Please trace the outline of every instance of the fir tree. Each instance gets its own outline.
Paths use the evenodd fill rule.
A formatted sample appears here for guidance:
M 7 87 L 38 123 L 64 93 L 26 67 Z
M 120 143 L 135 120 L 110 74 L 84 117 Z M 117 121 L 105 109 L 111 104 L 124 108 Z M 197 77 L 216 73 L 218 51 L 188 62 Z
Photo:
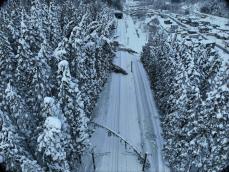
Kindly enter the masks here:
M 0 31 L 0 55 L 1 59 L 0 64 L 0 75 L 1 83 L 2 83 L 0 87 L 0 100 L 2 99 L 7 82 L 14 79 L 14 74 L 16 67 L 16 61 L 15 56 L 13 53 L 12 47 L 11 46 L 7 38 L 2 31 L 1 33 Z
M 40 172 L 42 171 L 42 169 L 26 150 L 26 143 L 24 138 L 17 132 L 17 128 L 13 125 L 11 121 L 6 114 L 1 111 L 0 112 L 0 117 L 2 121 L 0 136 L 0 152 L 3 156 L 7 166 L 7 169 L 10 169 L 14 171 L 25 171 L 31 169 Z
M 96 102 L 98 95 L 110 72 L 110 68 L 114 54 L 110 39 L 114 31 L 109 29 L 113 20 L 113 16 L 106 6 L 101 3 L 68 0 L 63 2 L 54 0 L 48 1 L 33 0 L 33 1 L 10 0 L 0 11 L 0 65 L 0 78 L 2 83 L 0 87 L 0 109 L 3 110 L 4 118 L 3 123 L 4 133 L 0 132 L 1 138 L 1 143 L 0 147 L 4 144 L 4 149 L 0 148 L 1 153 L 7 158 L 6 163 L 8 170 L 15 171 L 58 171 L 71 170 L 78 165 L 74 162 L 80 162 L 81 157 L 88 145 L 88 119 L 85 114 L 90 115 Z M 63 159 L 54 157 L 54 151 L 51 157 L 46 154 L 44 150 L 52 150 L 50 143 L 52 143 L 56 146 L 54 150 L 59 151 L 66 154 L 66 158 Z M 61 123 L 61 129 L 54 131 L 53 127 L 49 127 L 46 122 L 50 117 L 58 119 Z M 58 63 L 66 59 L 69 63 L 68 67 L 58 67 Z M 53 134 L 57 138 L 56 140 L 48 136 L 46 132 Z M 59 147 L 58 142 L 62 140 L 66 141 Z M 13 143 L 11 147 L 5 146 L 9 143 Z M 44 138 L 48 138 L 50 142 L 46 142 Z
M 60 11 L 59 7 L 55 2 L 51 2 L 49 5 L 48 20 L 49 18 L 49 28 L 48 33 L 49 31 L 50 36 L 51 37 L 47 38 L 51 44 L 52 48 L 56 48 L 58 44 L 62 38 L 61 36 L 62 32 L 60 23 L 59 18 L 59 11 Z
M 24 110 L 23 102 L 21 101 L 21 97 L 17 94 L 16 90 L 12 87 L 11 83 L 8 83 L 7 86 L 3 100 L 1 104 L 3 110 L 8 114 L 12 122 L 13 120 L 14 125 L 16 125 L 23 133 L 28 134 L 30 133 L 27 122 L 29 118 L 28 119 L 28 114 L 24 116 L 22 115 L 25 113 Z
M 24 17 L 22 17 L 21 26 L 21 37 L 19 40 L 19 44 L 16 57 L 18 64 L 17 62 L 16 75 L 16 79 L 18 86 L 19 89 L 25 91 L 28 86 L 29 88 L 29 85 L 32 79 L 32 71 L 31 66 L 33 66 L 32 61 L 33 57 L 33 53 L 31 51 L 29 43 L 29 32 L 24 20 Z
M 70 171 L 70 168 L 67 159 L 66 146 L 69 144 L 67 139 L 65 133 L 62 132 L 62 124 L 60 120 L 56 117 L 48 117 L 45 121 L 44 125 L 44 129 L 42 133 L 39 136 L 37 140 L 38 144 L 38 151 L 42 153 L 42 160 L 43 164 L 45 167 L 46 171 L 61 171 L 66 172 Z
M 70 127 L 70 131 L 72 139 L 73 149 L 73 153 L 75 153 L 71 156 L 76 157 L 77 155 L 78 160 L 81 161 L 81 157 L 82 153 L 88 145 L 88 140 L 87 125 L 88 121 L 87 117 L 86 117 L 83 109 L 84 107 L 83 103 L 81 99 L 81 94 L 78 88 L 78 87 L 77 83 L 72 80 L 70 73 L 69 66 L 68 62 L 64 60 L 59 63 L 58 68 L 59 91 L 58 97 L 60 105 L 63 111 L 64 115 L 67 119 L 67 121 Z

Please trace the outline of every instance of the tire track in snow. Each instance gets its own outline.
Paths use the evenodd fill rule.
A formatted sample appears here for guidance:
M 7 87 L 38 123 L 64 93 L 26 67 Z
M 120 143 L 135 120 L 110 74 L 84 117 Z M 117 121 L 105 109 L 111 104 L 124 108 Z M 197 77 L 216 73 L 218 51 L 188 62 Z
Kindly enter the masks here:
M 126 70 L 130 73 L 126 76 L 112 73 L 111 78 L 109 96 L 108 109 L 104 119 L 100 118 L 95 121 L 112 129 L 117 132 L 120 131 L 120 135 L 124 136 L 128 141 L 138 148 L 144 143 L 143 150 L 146 150 L 153 154 L 152 168 L 147 171 L 153 172 L 166 172 L 164 171 L 159 171 L 160 167 L 160 155 L 152 149 L 150 139 L 146 137 L 149 130 L 157 132 L 157 129 L 153 129 L 153 125 L 158 126 L 152 122 L 153 119 L 148 119 L 147 115 L 152 116 L 153 111 L 151 109 L 153 104 L 149 103 L 151 100 L 148 94 L 152 94 L 150 88 L 146 86 L 147 82 L 144 81 L 147 80 L 146 73 L 142 72 L 141 66 L 138 66 L 138 61 L 139 57 L 125 52 L 117 52 L 117 56 L 113 62 Z M 109 156 L 97 157 L 96 162 L 97 172 L 137 172 L 141 171 L 142 167 L 136 156 L 134 156 L 125 149 L 125 145 L 120 143 L 118 139 L 114 137 L 101 136 L 101 130 L 97 129 L 93 137 L 93 144 L 97 147 L 96 151 L 103 153 L 106 152 L 110 152 Z M 142 41 L 138 42 L 142 38 L 138 38 L 135 34 L 135 26 L 132 20 L 129 16 L 125 16 L 125 18 L 119 21 L 117 34 L 120 36 L 119 42 L 134 49 L 141 50 L 133 42 L 142 44 Z M 130 72 L 130 68 L 131 60 L 133 60 L 133 73 Z M 103 133 L 107 136 L 107 132 Z M 97 114 L 98 117 L 101 114 Z M 88 172 L 94 170 L 89 170 Z M 143 124 L 147 123 L 147 125 Z
M 140 98 L 145 99 L 145 101 L 147 106 L 148 112 L 144 113 L 145 117 L 146 118 L 145 123 L 149 128 L 146 128 L 147 133 L 148 132 L 153 131 L 153 135 L 150 134 L 150 138 L 151 136 L 153 140 L 152 144 L 154 142 L 156 142 L 156 148 L 154 151 L 151 146 L 149 148 L 153 154 L 154 153 L 156 154 L 151 156 L 156 156 L 155 158 L 153 157 L 151 158 L 155 159 L 156 163 L 156 165 L 154 169 L 153 170 L 161 172 L 165 172 L 169 171 L 163 160 L 162 155 L 163 140 L 161 136 L 162 131 L 161 130 L 159 116 L 153 97 L 148 78 L 143 66 L 140 62 L 137 61 L 136 64 L 137 71 L 138 77 L 142 86 L 141 87 L 144 91 L 144 98 L 143 96 Z M 149 141 L 149 137 L 144 140 L 151 142 L 151 140 Z M 154 164 L 154 162 L 150 163 L 153 164 Z
M 149 111 L 148 103 L 146 97 L 147 92 L 146 91 L 143 86 L 142 78 L 141 77 L 138 68 L 137 64 L 138 62 L 139 61 L 135 60 L 133 65 L 134 67 L 134 74 L 136 89 L 136 93 L 139 98 L 138 99 L 138 108 L 140 121 L 139 121 L 142 131 L 143 139 L 143 143 L 144 147 L 143 148 L 144 152 L 147 152 L 153 154 L 155 153 L 155 149 L 154 151 L 153 146 L 154 143 L 150 143 L 146 140 L 149 140 L 149 138 L 147 137 L 151 136 L 153 140 L 154 130 L 151 127 L 152 124 L 147 117 L 147 120 L 146 118 L 150 112 Z M 148 159 L 150 160 L 151 168 L 150 168 L 152 172 L 154 171 L 157 172 L 158 170 L 157 163 L 158 165 L 158 160 L 157 156 L 151 156 L 149 155 Z M 149 133 L 153 133 L 153 134 L 149 134 Z
M 143 125 L 143 128 L 144 142 L 145 148 L 144 146 L 144 151 L 152 154 L 153 155 L 149 155 L 148 159 L 150 160 L 151 168 L 152 172 L 159 172 L 157 171 L 163 172 L 158 169 L 158 156 L 155 156 L 156 153 L 157 155 L 157 149 L 154 149 L 154 141 L 155 131 L 153 125 L 152 127 L 153 123 L 151 120 L 150 116 L 154 114 L 151 114 L 149 106 L 149 103 L 147 99 L 147 94 L 149 94 L 150 93 L 146 91 L 144 86 L 142 76 L 140 76 L 140 74 L 138 66 L 139 61 L 135 61 L 134 65 L 135 67 L 135 73 L 138 87 L 139 91 L 138 90 L 139 100 L 139 108 L 140 108 L 142 113 L 138 114 L 141 115 L 143 120 L 139 122 Z

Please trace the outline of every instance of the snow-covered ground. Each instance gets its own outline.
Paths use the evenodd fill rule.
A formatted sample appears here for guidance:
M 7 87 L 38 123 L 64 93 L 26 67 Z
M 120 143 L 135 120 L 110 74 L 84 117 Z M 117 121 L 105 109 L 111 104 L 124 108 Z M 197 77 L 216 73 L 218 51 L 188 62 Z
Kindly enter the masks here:
M 225 25 L 229 22 L 229 19 L 205 14 L 199 13 L 196 12 L 189 16 L 181 16 L 177 14 L 173 13 L 167 13 L 164 11 L 160 11 L 151 10 L 151 11 L 153 15 L 152 16 L 150 15 L 146 17 L 146 23 L 150 26 L 153 19 L 157 18 L 159 21 L 161 29 L 174 36 L 176 32 L 170 32 L 171 27 L 172 25 L 176 25 L 179 27 L 176 31 L 177 36 L 178 40 L 181 36 L 183 41 L 185 39 L 182 35 L 182 34 L 186 34 L 186 38 L 191 38 L 193 42 L 195 41 L 204 43 L 208 42 L 212 42 L 216 44 L 215 49 L 220 55 L 221 60 L 222 58 L 223 66 L 227 67 L 229 63 L 229 47 L 226 45 L 228 41 L 229 35 L 229 26 Z M 209 26 L 207 25 L 203 27 L 209 28 L 209 31 L 205 33 L 200 32 L 198 27 L 191 26 L 182 22 L 181 20 L 187 20 L 191 18 L 194 21 L 200 24 L 202 23 L 200 22 L 208 22 Z M 166 21 L 170 20 L 171 24 L 165 24 L 165 20 Z M 191 34 L 187 32 L 192 31 L 197 33 L 195 34 Z M 221 38 L 217 37 L 217 35 L 221 35 L 226 38 Z M 218 28 L 214 29 L 213 28 L 214 25 L 218 25 Z M 204 18 L 201 18 L 201 14 L 204 15 Z M 198 37 L 200 38 L 193 38 L 195 37 L 199 36 Z
M 162 158 L 161 152 L 163 141 L 161 135 L 161 131 L 159 117 L 152 94 L 147 76 L 142 64 L 139 60 L 139 54 L 130 54 L 124 51 L 119 51 L 113 62 L 127 71 L 128 75 L 117 74 L 113 73 L 101 96 L 95 111 L 95 122 L 111 129 L 120 135 L 136 148 L 143 156 L 147 151 L 150 167 L 145 171 L 156 172 L 164 172 L 169 171 Z M 96 128 L 91 139 L 91 143 L 95 154 L 96 171 L 101 172 L 136 172 L 142 171 L 142 165 L 133 150 L 129 149 L 130 148 L 125 149 L 125 144 L 121 143 L 117 137 L 109 136 L 107 132 L 104 129 Z M 130 16 L 124 14 L 124 19 L 118 20 L 117 39 L 125 48 L 130 48 L 139 53 L 141 52 L 141 48 L 147 41 L 147 34 L 142 31 L 141 22 L 134 22 Z M 92 161 L 90 160 L 85 172 L 93 171 Z M 131 62 L 132 64 L 132 73 L 131 70 Z

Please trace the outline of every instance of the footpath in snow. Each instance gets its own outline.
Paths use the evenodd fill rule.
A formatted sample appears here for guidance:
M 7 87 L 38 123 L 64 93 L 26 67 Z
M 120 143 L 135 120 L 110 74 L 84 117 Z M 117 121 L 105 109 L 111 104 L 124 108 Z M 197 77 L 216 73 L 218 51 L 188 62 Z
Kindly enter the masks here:
M 145 71 L 140 61 L 139 54 L 134 55 L 120 50 L 113 62 L 127 71 L 128 75 L 117 74 L 113 73 L 101 96 L 95 111 L 95 122 L 111 129 L 127 140 L 131 144 L 135 147 L 143 154 L 148 151 L 148 159 L 150 163 L 150 167 L 145 171 L 156 172 L 165 172 L 169 171 L 165 165 L 161 155 L 162 143 L 160 123 L 159 118 L 148 79 Z M 142 171 L 142 165 L 132 149 L 125 149 L 125 144 L 121 143 L 117 137 L 110 136 L 103 128 L 96 128 L 91 139 L 92 147 L 94 147 L 96 171 L 99 172 L 137 172 Z M 125 48 L 130 48 L 139 53 L 146 40 L 146 35 L 137 28 L 130 16 L 126 15 L 122 20 L 118 20 L 117 39 Z M 85 170 L 86 172 L 93 171 L 92 160 Z M 131 70 L 131 62 L 132 64 L 132 73 Z

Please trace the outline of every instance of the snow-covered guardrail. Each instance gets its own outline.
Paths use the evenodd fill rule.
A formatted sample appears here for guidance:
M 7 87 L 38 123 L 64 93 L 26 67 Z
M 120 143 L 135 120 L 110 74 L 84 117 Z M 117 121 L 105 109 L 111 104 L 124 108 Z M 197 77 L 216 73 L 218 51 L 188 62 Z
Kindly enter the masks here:
M 113 130 L 107 127 L 102 125 L 95 122 L 91 122 L 89 123 L 93 125 L 93 126 L 101 128 L 109 132 L 113 135 L 118 138 L 125 143 L 125 146 L 127 146 L 127 144 L 129 148 L 131 148 L 140 160 L 141 163 L 145 163 L 145 166 L 148 167 L 150 166 L 149 160 L 146 157 L 146 156 L 141 153 L 135 146 L 130 143 L 124 138 Z

